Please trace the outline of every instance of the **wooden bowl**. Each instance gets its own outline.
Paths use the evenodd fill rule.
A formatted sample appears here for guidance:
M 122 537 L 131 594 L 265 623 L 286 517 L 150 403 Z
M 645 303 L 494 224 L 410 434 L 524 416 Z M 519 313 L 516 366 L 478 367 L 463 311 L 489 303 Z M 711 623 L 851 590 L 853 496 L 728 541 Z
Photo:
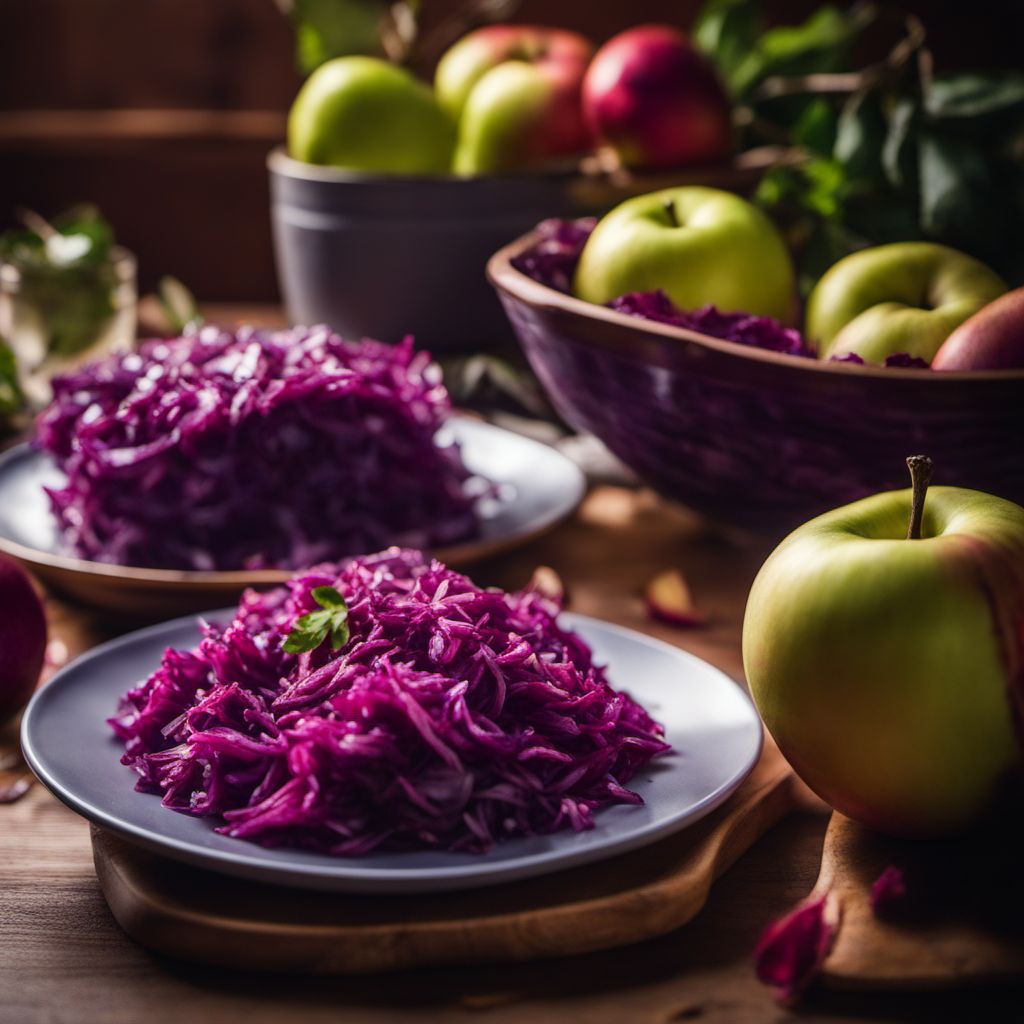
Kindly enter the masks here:
M 935 483 L 977 488 L 1024 504 L 1024 370 L 946 373 L 823 362 L 764 351 L 619 313 L 548 288 L 515 269 L 511 262 L 537 240 L 529 233 L 493 254 L 486 269 L 526 355 L 559 413 L 575 428 L 592 432 L 643 479 L 665 494 L 724 524 L 774 532 L 784 531 L 821 512 L 872 493 L 909 485 L 904 456 L 923 452 L 936 460 Z

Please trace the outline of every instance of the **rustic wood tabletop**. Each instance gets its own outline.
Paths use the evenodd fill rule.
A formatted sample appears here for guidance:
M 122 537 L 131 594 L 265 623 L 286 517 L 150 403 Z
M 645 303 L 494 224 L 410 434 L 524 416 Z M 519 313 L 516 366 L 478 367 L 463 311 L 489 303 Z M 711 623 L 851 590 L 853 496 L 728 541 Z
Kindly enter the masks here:
M 483 1020 L 496 1024 L 564 1022 L 745 1022 L 782 1020 L 792 1012 L 777 1006 L 752 974 L 751 951 L 761 928 L 807 893 L 817 874 L 826 817 L 818 812 L 793 814 L 762 839 L 716 884 L 706 907 L 688 926 L 660 939 L 618 950 L 546 962 L 421 970 L 367 977 L 316 977 L 227 971 L 162 959 L 136 946 L 120 931 L 102 899 L 93 870 L 87 825 L 37 785 L 22 799 L 0 809 L 0 1024 L 94 1024 L 311 1021 L 381 1023 Z M 765 552 L 763 543 L 723 537 L 649 493 L 602 486 L 592 493 L 574 520 L 526 548 L 478 566 L 473 575 L 482 582 L 514 587 L 525 584 L 537 563 L 553 565 L 567 583 L 573 610 L 605 617 L 676 642 L 740 679 L 739 633 L 746 590 Z M 811 992 L 798 1014 L 809 1021 L 913 1021 L 1020 1020 L 1018 992 L 992 988 L 931 995 Z M 638 593 L 645 580 L 669 565 L 684 569 L 710 622 L 704 628 L 682 631 L 648 621 Z M 130 623 L 102 621 L 86 610 L 48 601 L 53 636 L 63 641 L 71 655 L 102 638 L 129 629 Z M 15 735 L 9 729 L 3 741 L 10 749 Z
M 738 1024 L 794 1018 L 809 1021 L 1021 1021 L 1019 988 L 1004 985 L 929 994 L 811 991 L 797 1011 L 779 1007 L 753 974 L 751 952 L 762 927 L 808 893 L 818 873 L 827 816 L 811 805 L 779 823 L 715 884 L 707 905 L 690 924 L 666 936 L 631 947 L 559 960 L 420 970 L 364 977 L 329 977 L 231 971 L 171 960 L 148 953 L 125 936 L 111 916 L 96 882 L 87 824 L 36 784 L 22 799 L 0 807 L 0 1024 L 129 1024 L 316 1022 L 383 1024 L 484 1020 L 495 1023 L 665 1024 L 693 1020 Z M 470 572 L 478 582 L 512 588 L 525 584 L 538 564 L 554 566 L 567 586 L 570 609 L 615 621 L 676 643 L 741 680 L 740 631 L 746 592 L 770 545 L 762 540 L 726 535 L 646 491 L 604 486 L 594 489 L 574 519 L 523 549 L 478 565 Z M 654 574 L 672 566 L 685 572 L 708 623 L 686 631 L 653 622 L 646 616 L 639 591 Z M 136 626 L 49 598 L 52 651 L 59 660 Z M 14 725 L 0 731 L 0 766 L 18 748 Z M 258 320 L 275 322 L 270 310 Z

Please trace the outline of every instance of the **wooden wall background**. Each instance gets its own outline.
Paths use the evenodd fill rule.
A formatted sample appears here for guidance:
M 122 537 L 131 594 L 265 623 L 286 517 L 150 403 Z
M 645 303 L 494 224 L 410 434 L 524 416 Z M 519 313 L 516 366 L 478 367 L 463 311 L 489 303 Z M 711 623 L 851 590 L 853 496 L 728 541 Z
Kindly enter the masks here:
M 180 276 L 203 299 L 268 300 L 276 297 L 267 208 L 265 153 L 283 137 L 284 114 L 300 82 L 294 69 L 292 31 L 271 0 L 0 0 L 0 226 L 9 223 L 16 205 L 27 205 L 49 215 L 83 198 L 97 202 L 114 223 L 122 240 L 139 253 L 142 284 L 147 287 L 164 272 Z M 973 0 L 969 7 L 944 0 L 907 0 L 895 5 L 915 12 L 927 23 L 940 67 L 1022 66 L 1023 0 Z M 524 0 L 518 20 L 574 26 L 598 41 L 641 19 L 690 24 L 700 0 Z M 814 0 L 764 0 L 772 20 L 796 20 L 817 6 Z M 431 0 L 425 4 L 432 19 L 449 7 L 451 0 Z

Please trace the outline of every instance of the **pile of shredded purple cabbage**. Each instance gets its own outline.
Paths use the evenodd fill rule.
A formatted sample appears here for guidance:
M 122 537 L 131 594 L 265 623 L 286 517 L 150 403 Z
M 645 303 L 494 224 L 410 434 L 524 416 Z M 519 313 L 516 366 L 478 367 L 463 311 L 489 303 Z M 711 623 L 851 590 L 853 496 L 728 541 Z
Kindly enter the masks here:
M 339 566 L 321 566 L 266 594 L 245 593 L 233 621 L 225 629 L 205 624 L 203 639 L 192 651 L 167 650 L 158 671 L 124 697 L 111 726 L 126 745 L 123 762 L 138 771 L 138 789 L 162 794 L 164 805 L 181 812 L 217 817 L 221 833 L 270 845 L 301 847 L 344 856 L 380 849 L 438 848 L 482 853 L 501 839 L 592 827 L 594 811 L 610 803 L 642 803 L 625 785 L 650 759 L 669 750 L 661 728 L 638 703 L 612 688 L 582 639 L 557 625 L 558 603 L 534 590 L 513 594 L 477 587 L 469 579 L 414 551 L 393 549 Z M 313 587 L 334 585 L 348 604 L 351 639 L 335 653 L 327 641 L 308 654 L 287 654 L 281 645 L 298 617 L 314 609 Z
M 68 479 L 66 485 L 48 492 L 65 548 L 80 557 L 113 564 L 204 570 L 277 567 L 296 568 L 397 544 L 434 548 L 466 538 L 478 528 L 473 492 L 483 482 L 471 479 L 455 445 L 439 446 L 435 435 L 452 411 L 438 366 L 407 339 L 396 347 L 369 340 L 350 343 L 323 327 L 268 332 L 245 326 L 233 331 L 207 327 L 179 339 L 147 341 L 136 353 L 114 355 L 54 381 L 54 401 L 38 420 L 36 444 L 51 455 Z

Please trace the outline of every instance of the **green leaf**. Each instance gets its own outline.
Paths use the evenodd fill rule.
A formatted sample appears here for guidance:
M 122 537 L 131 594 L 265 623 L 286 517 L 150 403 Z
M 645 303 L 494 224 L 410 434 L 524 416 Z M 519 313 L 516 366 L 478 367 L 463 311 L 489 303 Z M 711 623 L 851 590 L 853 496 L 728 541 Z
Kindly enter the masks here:
M 881 159 L 881 154 L 886 136 L 887 126 L 877 95 L 867 92 L 852 95 L 843 106 L 838 117 L 832 155 L 842 165 L 850 179 L 880 180 L 884 178 Z
M 880 188 L 854 189 L 844 203 L 844 224 L 855 234 L 863 239 L 863 244 L 882 244 L 901 241 L 921 240 L 923 236 L 918 219 L 916 204 L 903 195 L 884 186 Z
M 1016 114 L 1024 111 L 1024 74 L 1017 72 L 994 72 L 990 73 L 959 73 L 936 76 L 925 93 L 924 102 L 926 113 L 934 120 L 952 120 L 986 118 L 992 115 Z
M 881 158 L 882 168 L 887 179 L 893 187 L 899 189 L 916 179 L 916 148 L 914 144 L 914 137 L 919 122 L 917 101 L 909 97 L 903 97 L 896 101 L 889 114 L 888 123 L 888 130 L 882 149 Z
M 334 587 L 325 585 L 314 588 L 311 592 L 312 597 L 323 609 L 344 609 L 347 613 L 347 605 L 339 591 Z
M 750 51 L 754 48 L 760 29 L 760 3 L 756 0 L 707 0 L 695 20 L 691 33 L 694 42 L 715 64 L 727 84 L 731 87 L 734 75 Z
M 111 327 L 117 312 L 116 291 L 119 284 L 116 268 L 110 257 L 114 239 L 113 230 L 93 205 L 82 205 L 68 210 L 49 225 L 36 215 L 23 214 L 29 229 L 16 229 L 0 235 L 0 256 L 17 267 L 20 275 L 19 300 L 35 310 L 45 336 L 47 354 L 67 356 L 82 352 L 101 339 Z
M 84 254 L 75 261 L 79 265 L 95 265 L 105 262 L 114 243 L 114 234 L 112 226 L 105 220 L 97 207 L 92 204 L 78 204 L 54 219 L 54 227 L 65 237 L 78 236 L 87 240 L 88 244 Z
M 794 129 L 794 136 L 797 142 L 808 150 L 823 156 L 831 155 L 836 141 L 837 119 L 832 104 L 822 97 L 817 97 L 806 107 L 800 116 Z
M 182 334 L 188 327 L 201 325 L 204 321 L 197 302 L 187 287 L 177 278 L 165 275 L 158 280 L 157 291 L 159 301 L 169 328 L 173 333 Z
M 283 650 L 289 653 L 302 653 L 314 650 L 322 644 L 329 635 L 332 650 L 338 651 L 349 641 L 348 608 L 343 596 L 333 586 L 320 586 L 311 590 L 311 596 L 320 608 L 300 616 L 283 644 Z
M 874 16 L 872 9 L 864 7 L 847 12 L 827 4 L 818 10 L 800 26 L 778 26 L 763 33 L 747 56 L 737 67 L 732 79 L 733 90 L 739 94 L 746 93 L 769 75 L 800 75 L 838 70 L 847 62 L 851 43 Z
M 841 224 L 829 221 L 819 221 L 813 228 L 801 250 L 797 261 L 798 285 L 801 295 L 807 297 L 823 274 L 839 260 L 865 245 L 864 239 L 850 231 Z
M 7 343 L 0 338 L 0 418 L 6 420 L 22 410 L 25 404 L 25 399 L 19 382 L 16 359 L 13 351 Z
M 814 157 L 795 167 L 775 167 L 764 175 L 755 194 L 756 201 L 768 210 L 788 208 L 811 214 L 818 218 L 833 219 L 840 213 L 848 182 L 843 167 L 834 160 Z
M 998 204 L 984 154 L 967 140 L 926 133 L 919 139 L 918 150 L 920 186 L 920 222 L 925 233 L 931 237 L 976 252 L 985 252 L 1000 232 Z
M 381 51 L 380 33 L 386 4 L 378 0 L 295 0 L 292 17 L 296 32 L 296 54 L 300 70 L 305 74 L 309 74 L 324 62 L 336 57 L 356 54 L 379 55 Z

